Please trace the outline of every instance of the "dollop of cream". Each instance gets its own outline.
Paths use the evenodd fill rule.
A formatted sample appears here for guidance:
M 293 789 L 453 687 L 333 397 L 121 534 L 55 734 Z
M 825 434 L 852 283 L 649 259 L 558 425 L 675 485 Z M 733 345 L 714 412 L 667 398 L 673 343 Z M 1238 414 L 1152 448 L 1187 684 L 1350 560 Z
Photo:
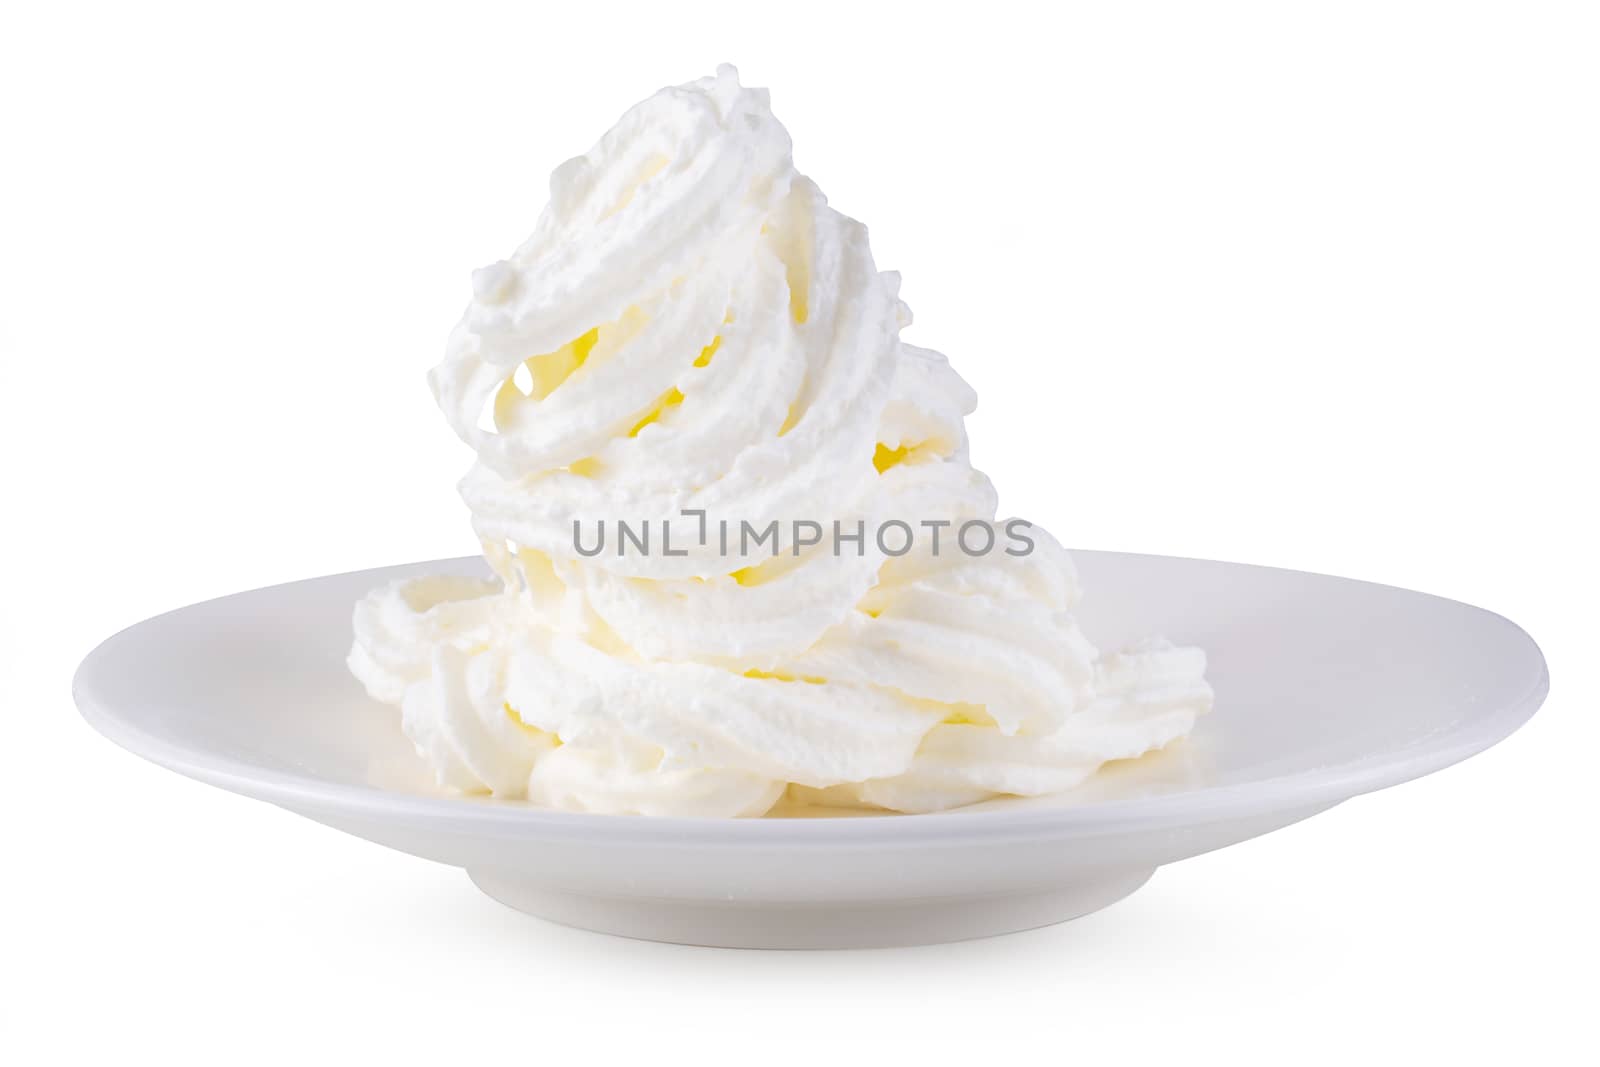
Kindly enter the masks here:
M 1071 788 L 1107 761 L 1139 756 L 1185 735 L 1211 703 L 1203 653 L 1158 642 L 1102 657 L 1071 615 L 1080 591 L 1069 557 L 1045 531 L 1030 527 L 1031 553 L 955 551 L 955 530 L 969 520 L 995 521 L 995 490 L 969 463 L 964 421 L 977 397 L 941 355 L 899 340 L 910 319 L 895 274 L 876 270 L 864 226 L 836 211 L 792 163 L 790 139 L 761 90 L 742 87 L 726 65 L 713 77 L 661 91 L 628 111 L 592 150 L 558 167 L 534 234 L 510 257 L 473 273 L 471 301 L 429 383 L 450 425 L 478 457 L 460 486 L 497 581 L 427 576 L 377 589 L 356 606 L 350 667 L 374 698 L 400 707 L 402 727 L 446 787 L 578 811 L 699 816 L 761 816 L 785 795 L 812 802 L 925 813 L 1004 794 L 1037 795 Z M 671 529 L 673 551 L 580 553 L 574 534 L 618 521 Z M 905 555 L 888 552 L 870 533 L 887 520 L 906 521 L 919 535 Z M 778 522 L 779 551 L 737 537 L 740 522 L 759 530 Z M 796 520 L 822 525 L 822 543 L 803 546 L 792 534 Z M 835 552 L 832 523 L 868 534 Z M 726 545 L 713 524 L 734 523 Z

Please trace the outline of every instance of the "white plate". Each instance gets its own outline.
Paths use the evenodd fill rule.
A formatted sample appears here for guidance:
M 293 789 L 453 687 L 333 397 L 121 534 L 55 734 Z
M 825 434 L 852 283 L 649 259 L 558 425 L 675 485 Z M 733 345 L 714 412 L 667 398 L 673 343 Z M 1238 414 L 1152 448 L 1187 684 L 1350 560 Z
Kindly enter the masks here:
M 1303 819 L 1353 796 L 1418 777 L 1473 755 L 1510 734 L 1533 714 L 1549 688 L 1543 656 L 1527 634 L 1497 614 L 1428 595 L 1338 578 L 1236 564 L 1084 551 L 1074 553 L 1088 594 L 1080 614 L 1086 634 L 1104 649 L 1154 632 L 1207 649 L 1217 705 L 1188 742 L 1150 758 L 1107 768 L 1085 788 L 1053 799 L 1001 801 L 938 815 L 738 820 L 660 819 L 553 812 L 519 803 L 447 796 L 435 789 L 399 728 L 397 711 L 370 701 L 345 669 L 351 609 L 358 596 L 384 581 L 427 571 L 480 572 L 476 559 L 441 561 L 319 578 L 225 597 L 147 620 L 105 641 L 84 660 L 73 682 L 76 701 L 89 722 L 115 742 L 168 768 L 415 855 L 464 867 L 480 888 L 508 905 L 558 922 L 635 937 L 700 944 L 760 947 L 870 946 L 955 940 L 1046 925 L 1099 909 L 1135 890 L 1161 865 L 1244 840 Z

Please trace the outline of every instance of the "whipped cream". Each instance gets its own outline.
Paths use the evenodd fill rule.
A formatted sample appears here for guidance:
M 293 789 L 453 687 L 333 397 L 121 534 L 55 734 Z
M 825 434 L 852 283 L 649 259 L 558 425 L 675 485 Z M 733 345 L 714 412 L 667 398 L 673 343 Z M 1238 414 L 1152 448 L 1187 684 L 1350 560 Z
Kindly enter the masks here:
M 1071 788 L 1109 760 L 1132 758 L 1183 737 L 1212 702 L 1202 652 L 1155 642 L 1114 655 L 1097 654 L 1071 616 L 1080 591 L 1068 554 L 1036 526 L 1026 554 L 953 552 L 954 529 L 996 517 L 995 489 L 970 463 L 963 421 L 977 397 L 940 354 L 899 340 L 911 312 L 898 298 L 899 276 L 876 270 L 864 226 L 832 209 L 817 186 L 794 169 L 790 140 L 763 90 L 744 88 L 726 65 L 713 77 L 661 91 L 633 108 L 587 153 L 560 166 L 533 236 L 509 258 L 473 273 L 473 297 L 429 383 L 452 428 L 477 454 L 461 489 L 496 580 L 427 576 L 378 589 L 356 606 L 350 667 L 374 698 L 400 707 L 402 727 L 446 787 L 578 811 L 701 816 L 760 816 L 781 799 L 926 813 L 1003 794 L 1038 795 Z M 803 544 L 791 534 L 796 521 L 875 525 L 893 520 L 946 533 L 899 555 L 876 542 Z M 575 525 L 600 520 L 671 524 L 673 552 L 579 552 Z M 698 536 L 686 513 L 781 530 L 777 546 Z

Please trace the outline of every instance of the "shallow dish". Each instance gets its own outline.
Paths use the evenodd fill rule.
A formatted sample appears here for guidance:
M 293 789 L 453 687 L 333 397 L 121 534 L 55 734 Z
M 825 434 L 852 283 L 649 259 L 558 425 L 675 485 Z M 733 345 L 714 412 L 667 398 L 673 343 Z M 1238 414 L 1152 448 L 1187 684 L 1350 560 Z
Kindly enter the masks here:
M 1549 688 L 1543 655 L 1525 632 L 1491 612 L 1424 594 L 1340 578 L 1237 564 L 1080 550 L 1074 554 L 1088 594 L 1078 614 L 1088 637 L 1109 649 L 1152 631 L 1207 649 L 1217 705 L 1187 742 L 1145 759 L 1109 767 L 1082 789 L 1051 799 L 996 801 L 942 814 L 718 820 L 585 815 L 441 794 L 399 730 L 397 711 L 369 700 L 344 667 L 352 605 L 359 595 L 390 579 L 427 572 L 481 573 L 478 559 L 439 561 L 318 578 L 224 597 L 146 620 L 108 639 L 84 659 L 72 686 L 86 720 L 118 744 L 163 766 L 408 853 L 463 867 L 482 890 L 514 908 L 563 923 L 627 936 L 698 944 L 755 947 L 875 946 L 956 940 L 1029 928 L 1081 916 L 1131 893 L 1162 865 L 1269 832 L 1350 798 L 1438 770 L 1492 746 L 1532 716 Z

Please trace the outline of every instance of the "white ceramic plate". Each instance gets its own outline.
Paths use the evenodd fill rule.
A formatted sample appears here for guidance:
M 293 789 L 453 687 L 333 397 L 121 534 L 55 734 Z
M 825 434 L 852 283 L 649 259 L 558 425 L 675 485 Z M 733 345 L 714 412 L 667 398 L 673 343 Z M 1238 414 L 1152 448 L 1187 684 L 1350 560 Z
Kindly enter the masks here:
M 1086 634 L 1101 647 L 1114 647 L 1153 632 L 1207 649 L 1217 705 L 1188 742 L 1150 758 L 1109 767 L 1084 788 L 1057 798 L 993 802 L 939 815 L 738 820 L 660 819 L 553 812 L 518 803 L 444 795 L 436 789 L 399 729 L 398 712 L 369 700 L 344 667 L 352 603 L 369 588 L 398 577 L 432 571 L 479 573 L 481 562 L 466 558 L 331 576 L 224 597 L 147 620 L 108 639 L 85 659 L 74 680 L 75 699 L 88 721 L 118 744 L 171 769 L 418 856 L 464 867 L 481 889 L 512 907 L 563 923 L 634 937 L 702 944 L 760 947 L 870 946 L 955 940 L 1028 928 L 1084 915 L 1132 892 L 1160 866 L 1283 827 L 1353 796 L 1428 774 L 1490 747 L 1531 717 L 1549 688 L 1543 656 L 1525 632 L 1493 613 L 1428 595 L 1344 579 L 1236 564 L 1082 551 L 1074 553 L 1088 594 L 1079 614 Z

